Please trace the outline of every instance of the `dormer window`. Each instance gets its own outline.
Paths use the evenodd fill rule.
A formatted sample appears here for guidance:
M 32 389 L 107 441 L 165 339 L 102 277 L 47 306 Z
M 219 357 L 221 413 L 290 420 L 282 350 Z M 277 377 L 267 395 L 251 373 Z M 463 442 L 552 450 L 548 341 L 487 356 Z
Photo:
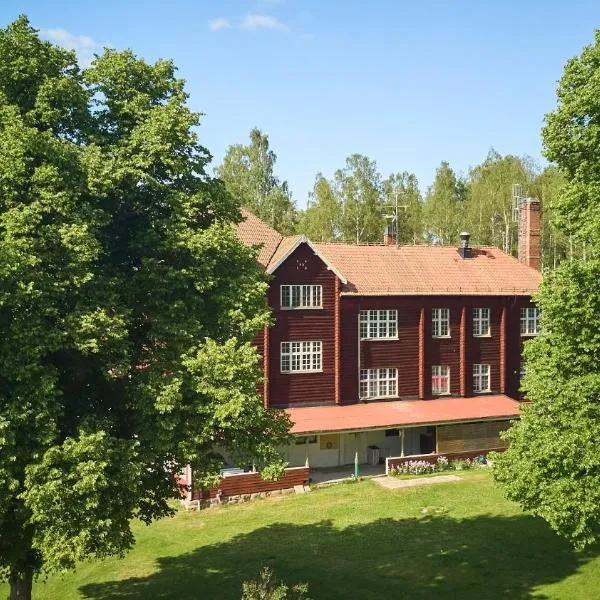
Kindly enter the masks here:
M 322 285 L 281 285 L 280 291 L 281 305 L 281 309 L 303 309 L 322 308 Z

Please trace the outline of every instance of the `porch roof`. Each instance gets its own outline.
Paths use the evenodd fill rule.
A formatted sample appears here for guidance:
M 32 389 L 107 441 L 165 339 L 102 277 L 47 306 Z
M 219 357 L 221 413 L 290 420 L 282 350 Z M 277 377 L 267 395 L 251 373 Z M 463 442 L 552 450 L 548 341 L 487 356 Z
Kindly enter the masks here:
M 514 418 L 520 416 L 520 407 L 521 403 L 505 395 L 487 395 L 467 398 L 443 398 L 427 400 L 372 402 L 348 405 L 288 408 L 286 411 L 293 422 L 291 434 L 351 431 L 412 426 L 481 420 L 495 420 L 505 418 Z

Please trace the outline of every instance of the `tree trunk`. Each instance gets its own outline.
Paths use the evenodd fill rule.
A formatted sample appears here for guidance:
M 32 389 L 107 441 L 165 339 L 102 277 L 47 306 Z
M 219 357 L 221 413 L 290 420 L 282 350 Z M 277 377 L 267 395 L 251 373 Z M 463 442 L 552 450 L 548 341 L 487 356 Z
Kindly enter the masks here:
M 10 587 L 10 600 L 31 600 L 32 592 L 33 571 L 29 571 L 25 573 L 19 573 L 11 576 L 9 581 Z

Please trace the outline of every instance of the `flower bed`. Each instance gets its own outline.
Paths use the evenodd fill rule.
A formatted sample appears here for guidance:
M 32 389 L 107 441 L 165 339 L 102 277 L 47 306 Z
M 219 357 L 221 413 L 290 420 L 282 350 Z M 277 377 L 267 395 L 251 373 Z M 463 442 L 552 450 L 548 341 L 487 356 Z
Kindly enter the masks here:
M 483 455 L 469 458 L 450 460 L 445 456 L 437 456 L 436 462 L 421 460 L 407 460 L 399 464 L 390 466 L 389 475 L 396 476 L 417 475 L 428 475 L 452 471 L 468 470 L 487 466 L 487 458 Z

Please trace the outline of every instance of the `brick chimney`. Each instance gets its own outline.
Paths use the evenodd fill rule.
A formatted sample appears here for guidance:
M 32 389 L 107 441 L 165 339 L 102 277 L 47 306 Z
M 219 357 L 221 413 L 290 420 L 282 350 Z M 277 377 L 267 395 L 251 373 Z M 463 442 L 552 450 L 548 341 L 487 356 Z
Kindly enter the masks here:
M 393 226 L 389 225 L 385 227 L 383 239 L 383 244 L 386 245 L 393 245 L 396 243 L 395 234 Z
M 536 198 L 525 198 L 520 200 L 519 209 L 518 238 L 518 260 L 539 271 L 541 270 L 541 242 L 540 237 L 541 215 L 541 209 L 540 200 Z

